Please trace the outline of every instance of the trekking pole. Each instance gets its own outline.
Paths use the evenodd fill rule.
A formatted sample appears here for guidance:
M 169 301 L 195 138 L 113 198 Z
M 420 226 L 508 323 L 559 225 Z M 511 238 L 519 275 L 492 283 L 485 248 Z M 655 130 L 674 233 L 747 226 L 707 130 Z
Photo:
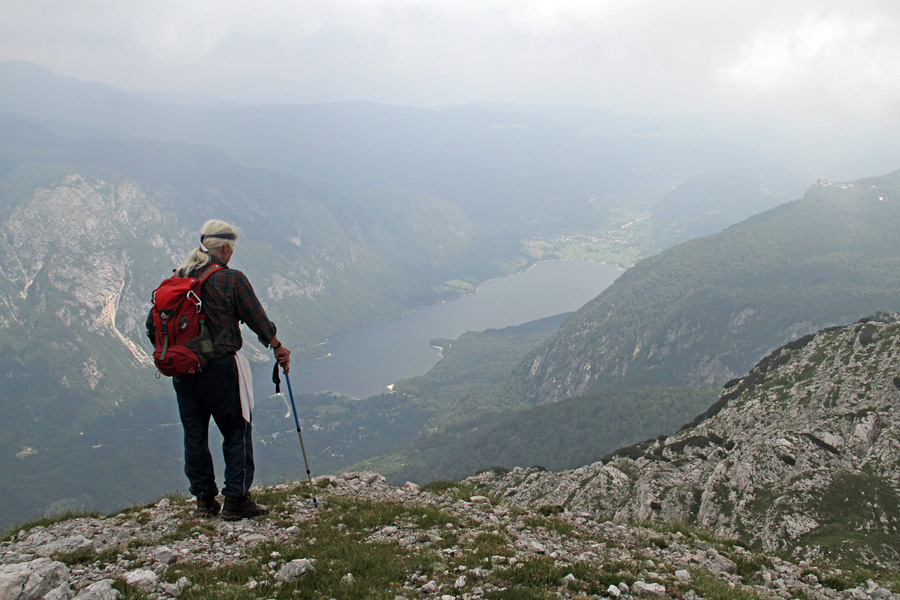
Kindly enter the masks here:
M 289 375 L 284 373 L 285 379 L 287 384 L 290 401 L 295 422 L 299 438 L 310 490 L 313 506 L 318 508 L 318 502 L 315 496 L 312 479 L 300 425 L 293 397 Z M 273 381 L 276 385 L 276 393 L 278 393 L 280 380 L 278 372 L 278 363 L 276 362 L 273 374 Z

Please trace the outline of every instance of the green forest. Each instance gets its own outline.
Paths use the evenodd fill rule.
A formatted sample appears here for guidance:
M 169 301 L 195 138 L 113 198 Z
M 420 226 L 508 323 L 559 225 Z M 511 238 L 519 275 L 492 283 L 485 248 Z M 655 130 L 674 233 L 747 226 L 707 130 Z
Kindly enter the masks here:
M 617 449 L 640 440 L 673 433 L 694 416 L 705 411 L 717 399 L 720 388 L 716 386 L 672 388 L 639 388 L 584 396 L 513 412 L 499 413 L 468 422 L 465 429 L 459 426 L 424 435 L 392 457 L 392 466 L 385 467 L 392 482 L 412 481 L 423 482 L 439 479 L 459 479 L 484 469 L 497 467 L 536 466 L 556 471 L 572 468 L 596 462 Z

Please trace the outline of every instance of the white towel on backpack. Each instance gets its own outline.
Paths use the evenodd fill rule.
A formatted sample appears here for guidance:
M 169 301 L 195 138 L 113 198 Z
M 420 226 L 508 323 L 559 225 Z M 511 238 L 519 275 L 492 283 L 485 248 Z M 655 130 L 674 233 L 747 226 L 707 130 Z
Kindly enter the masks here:
M 254 401 L 252 387 L 252 374 L 248 360 L 239 351 L 235 355 L 238 374 L 238 380 L 242 413 L 243 417 L 248 423 L 252 422 L 252 411 L 254 407 Z

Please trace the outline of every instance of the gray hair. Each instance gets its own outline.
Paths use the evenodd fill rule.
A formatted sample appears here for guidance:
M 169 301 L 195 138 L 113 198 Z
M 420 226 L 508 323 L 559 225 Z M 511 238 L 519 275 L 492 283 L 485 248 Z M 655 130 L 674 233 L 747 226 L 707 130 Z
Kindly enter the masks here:
M 226 246 L 233 248 L 235 242 L 238 236 L 235 228 L 227 223 L 219 220 L 208 220 L 201 228 L 200 246 L 189 253 L 182 264 L 176 270 L 176 276 L 187 276 L 191 271 L 205 267 L 210 261 L 210 254 L 221 258 L 222 249 Z

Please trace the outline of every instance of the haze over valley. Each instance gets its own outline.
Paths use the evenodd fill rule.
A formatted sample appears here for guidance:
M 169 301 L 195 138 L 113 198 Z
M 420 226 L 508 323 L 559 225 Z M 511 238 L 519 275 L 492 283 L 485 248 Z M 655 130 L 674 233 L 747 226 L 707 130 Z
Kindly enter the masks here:
M 888 68 L 900 54 L 900 11 L 868 2 L 853 12 L 838 3 L 763 4 L 758 14 L 702 2 L 615 8 L 609 3 L 467 3 L 336 3 L 334 12 L 265 1 L 252 13 L 232 2 L 164 16 L 156 7 L 122 9 L 89 2 L 78 15 L 63 8 L 26 39 L 14 28 L 37 18 L 25 1 L 5 4 L 0 40 L 0 414 L 8 427 L 0 442 L 0 530 L 36 517 L 80 510 L 112 511 L 186 490 L 177 409 L 170 379 L 157 377 L 144 327 L 152 291 L 197 243 L 199 228 L 210 217 L 236 224 L 240 233 L 232 265 L 246 273 L 294 359 L 294 390 L 314 475 L 372 471 L 395 486 L 464 480 L 538 511 L 595 513 L 593 518 L 690 523 L 744 538 L 768 552 L 802 546 L 804 558 L 828 557 L 876 569 L 895 564 L 900 485 L 896 475 L 897 381 L 884 373 L 897 362 L 895 311 L 900 311 L 900 94 Z M 260 485 L 301 478 L 295 428 L 285 396 L 273 394 L 271 354 L 245 331 L 244 348 L 254 371 L 257 478 Z M 831 502 L 851 483 L 877 494 L 872 519 L 841 523 L 835 510 L 805 493 L 817 481 Z M 742 420 L 737 407 L 785 419 L 769 429 Z M 778 452 L 757 443 L 760 435 L 778 436 Z M 854 541 L 841 546 L 825 534 L 834 530 Z M 600 487 L 620 500 L 597 502 Z

